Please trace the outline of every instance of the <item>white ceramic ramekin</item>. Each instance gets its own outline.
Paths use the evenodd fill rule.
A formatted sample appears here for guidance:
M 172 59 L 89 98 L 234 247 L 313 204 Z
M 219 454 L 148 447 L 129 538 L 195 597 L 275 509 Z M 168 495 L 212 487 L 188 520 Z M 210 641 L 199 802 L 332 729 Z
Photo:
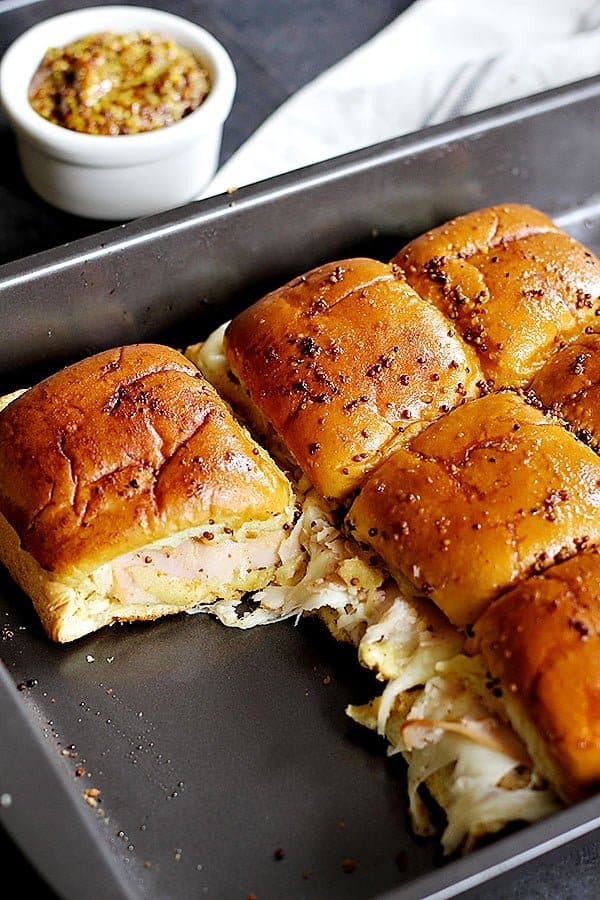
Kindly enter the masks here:
M 230 112 L 236 88 L 236 75 L 231 59 L 222 45 L 206 30 L 180 17 L 157 9 L 129 6 L 107 6 L 80 9 L 55 16 L 33 26 L 14 41 L 0 61 L 0 102 L 15 133 L 23 172 L 29 184 L 44 200 L 65 211 L 84 217 L 107 220 L 131 219 L 177 207 L 196 198 L 213 176 L 218 165 L 223 125 Z M 75 132 L 48 121 L 34 110 L 28 100 L 29 83 L 47 48 L 63 46 L 78 38 L 94 32 L 108 30 L 119 33 L 141 30 L 162 32 L 193 52 L 207 68 L 211 81 L 210 93 L 199 107 L 180 121 L 153 131 L 129 135 L 93 135 Z

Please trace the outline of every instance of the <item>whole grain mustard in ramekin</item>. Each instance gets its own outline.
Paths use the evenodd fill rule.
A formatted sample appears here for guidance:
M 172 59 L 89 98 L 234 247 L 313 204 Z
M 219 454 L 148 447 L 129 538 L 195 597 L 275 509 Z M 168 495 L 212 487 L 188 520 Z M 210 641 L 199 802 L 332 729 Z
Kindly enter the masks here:
M 107 135 L 134 134 L 167 126 L 185 117 L 202 103 L 210 91 L 209 74 L 192 53 L 167 35 L 148 31 L 122 33 L 100 32 L 84 36 L 62 47 L 52 47 L 47 50 L 34 75 L 29 88 L 29 100 L 36 112 L 53 123 L 78 132 Z

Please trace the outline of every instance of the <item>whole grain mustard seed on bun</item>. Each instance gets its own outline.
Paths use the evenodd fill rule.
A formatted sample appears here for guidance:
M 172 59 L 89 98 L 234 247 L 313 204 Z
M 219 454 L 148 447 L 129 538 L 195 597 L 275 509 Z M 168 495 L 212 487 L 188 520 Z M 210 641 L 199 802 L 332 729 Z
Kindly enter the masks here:
M 209 73 L 192 53 L 164 34 L 147 31 L 123 33 L 100 32 L 82 37 L 62 47 L 48 48 L 29 85 L 29 100 L 34 110 L 49 121 L 68 129 L 89 134 L 118 135 L 141 133 L 168 126 L 180 120 L 200 106 L 210 91 Z

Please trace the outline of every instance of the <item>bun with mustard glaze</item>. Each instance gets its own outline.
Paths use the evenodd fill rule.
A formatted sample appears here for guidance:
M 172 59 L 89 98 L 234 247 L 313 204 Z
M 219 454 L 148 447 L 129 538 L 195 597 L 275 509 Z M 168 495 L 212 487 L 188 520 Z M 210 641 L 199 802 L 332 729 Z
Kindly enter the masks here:
M 564 231 L 542 212 L 523 204 L 506 204 L 473 211 L 453 219 L 415 238 L 395 255 L 393 261 L 402 268 L 410 285 L 424 298 L 436 305 L 453 323 L 458 333 L 475 350 L 486 378 L 493 388 L 524 387 L 559 344 L 578 335 L 586 325 L 594 323 L 600 296 L 600 261 L 590 250 Z
M 478 396 L 482 377 L 474 352 L 457 336 L 452 326 L 438 310 L 415 293 L 397 268 L 365 257 L 328 263 L 312 270 L 267 295 L 236 316 L 224 331 L 224 351 L 232 372 L 248 394 L 252 405 L 266 418 L 317 491 L 327 499 L 346 499 L 368 471 L 413 433 L 462 402 L 465 397 Z
M 430 597 L 456 625 L 462 628 L 474 622 L 493 598 L 533 571 L 538 571 L 600 539 L 600 458 L 572 436 L 559 422 L 536 409 L 511 390 L 467 402 L 428 427 L 368 476 L 349 511 L 348 521 L 355 537 L 375 550 L 401 582 Z

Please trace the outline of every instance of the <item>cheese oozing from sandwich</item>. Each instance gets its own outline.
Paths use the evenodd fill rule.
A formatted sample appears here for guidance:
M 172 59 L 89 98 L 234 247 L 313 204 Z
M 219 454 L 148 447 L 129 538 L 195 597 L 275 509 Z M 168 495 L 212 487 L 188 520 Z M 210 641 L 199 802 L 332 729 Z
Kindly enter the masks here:
M 459 654 L 449 660 L 438 663 L 434 673 L 416 690 L 397 689 L 392 680 L 386 688 L 394 697 L 382 718 L 381 708 L 384 695 L 363 706 L 349 706 L 347 712 L 352 719 L 363 726 L 384 733 L 389 755 L 401 754 L 406 762 L 410 816 L 415 833 L 424 837 L 436 833 L 429 798 L 444 812 L 445 819 L 441 839 L 444 854 L 468 853 L 484 839 L 515 823 L 534 822 L 561 809 L 561 801 L 535 768 L 525 747 L 507 721 L 501 705 L 495 698 L 496 684 L 490 680 L 481 657 L 470 658 Z

